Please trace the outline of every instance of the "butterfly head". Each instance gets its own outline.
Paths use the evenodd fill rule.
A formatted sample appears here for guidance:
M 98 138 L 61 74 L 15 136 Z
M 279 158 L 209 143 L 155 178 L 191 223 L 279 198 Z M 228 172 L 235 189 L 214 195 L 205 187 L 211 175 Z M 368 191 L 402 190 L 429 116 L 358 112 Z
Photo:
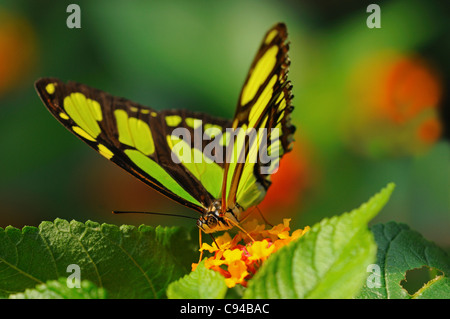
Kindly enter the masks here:
M 238 221 L 233 212 L 229 210 L 225 213 L 222 212 L 221 205 L 221 201 L 215 201 L 202 215 L 197 221 L 197 225 L 203 232 L 207 233 L 211 233 L 219 231 L 227 230 L 233 227 Z

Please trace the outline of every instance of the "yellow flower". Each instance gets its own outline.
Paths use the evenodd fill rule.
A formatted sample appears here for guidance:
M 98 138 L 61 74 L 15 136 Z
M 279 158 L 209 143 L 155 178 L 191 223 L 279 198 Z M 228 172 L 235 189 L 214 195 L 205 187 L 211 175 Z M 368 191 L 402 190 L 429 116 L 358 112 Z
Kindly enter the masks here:
M 272 254 L 275 249 L 275 245 L 270 245 L 270 244 L 267 240 L 264 240 L 260 241 L 256 241 L 246 248 L 250 255 L 248 258 L 250 260 L 265 260 L 268 256 Z
M 224 257 L 226 262 L 229 263 L 236 261 L 241 259 L 243 251 L 239 249 L 234 249 L 232 250 L 227 250 L 223 251 L 223 257 Z
M 230 288 L 234 287 L 237 284 L 243 284 L 244 282 L 244 278 L 250 273 L 248 273 L 246 264 L 241 260 L 234 260 L 228 265 L 228 269 L 230 276 L 230 277 L 225 279 L 225 281 L 226 285 Z
M 200 247 L 200 251 L 208 250 L 211 253 L 216 251 L 220 249 L 225 249 L 231 246 L 231 242 L 232 240 L 229 234 L 228 233 L 224 233 L 223 235 L 218 237 L 215 239 L 215 243 L 212 243 L 212 245 L 206 244 L 208 243 L 203 243 L 201 249 Z M 216 246 L 218 245 L 219 247 Z

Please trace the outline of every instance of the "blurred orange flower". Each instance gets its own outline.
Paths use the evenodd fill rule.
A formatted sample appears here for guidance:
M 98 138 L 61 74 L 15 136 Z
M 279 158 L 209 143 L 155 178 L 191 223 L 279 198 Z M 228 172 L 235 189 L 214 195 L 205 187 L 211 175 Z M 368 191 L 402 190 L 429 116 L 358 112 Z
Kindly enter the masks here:
M 403 56 L 389 63 L 383 71 L 385 80 L 380 83 L 382 87 L 380 93 L 380 111 L 384 112 L 386 117 L 398 124 L 402 124 L 416 116 L 425 109 L 437 107 L 442 95 L 442 89 L 441 84 L 436 74 L 423 60 L 413 57 Z
M 302 236 L 309 230 L 308 226 L 303 229 L 295 230 L 291 235 L 289 224 L 291 219 L 284 219 L 282 224 L 274 226 L 270 229 L 266 229 L 266 225 L 259 225 L 257 221 L 253 220 L 244 224 L 243 227 L 247 233 L 240 231 L 232 238 L 228 232 L 216 238 L 215 243 L 211 244 L 203 243 L 200 251 L 208 251 L 214 255 L 205 260 L 205 267 L 216 271 L 222 274 L 225 278 L 225 282 L 229 288 L 234 287 L 237 283 L 247 287 L 247 282 L 257 271 L 265 260 L 272 254 L 282 247 Z M 191 270 L 195 270 L 198 264 L 194 263 Z
M 280 162 L 280 166 L 277 172 L 271 175 L 271 179 L 272 183 L 263 201 L 258 207 L 264 216 L 269 220 L 273 217 L 280 216 L 280 212 L 287 217 L 292 216 L 288 214 L 297 214 L 302 203 L 306 193 L 313 188 L 313 186 L 317 179 L 317 170 L 311 158 L 311 148 L 300 136 L 296 136 L 296 140 L 292 151 L 284 155 Z M 294 211 L 292 207 L 298 207 Z
M 438 115 L 438 111 L 443 95 L 443 85 L 440 77 L 430 64 L 420 57 L 392 52 L 386 52 L 371 57 L 356 67 L 351 89 L 350 106 L 346 123 L 347 140 L 358 150 L 371 155 L 405 155 L 421 153 L 426 150 L 440 138 L 442 129 Z
M 27 20 L 21 17 L 16 16 L 0 7 L 0 94 L 18 85 L 25 75 L 31 73 L 30 70 L 34 65 L 36 56 L 36 48 L 35 33 Z

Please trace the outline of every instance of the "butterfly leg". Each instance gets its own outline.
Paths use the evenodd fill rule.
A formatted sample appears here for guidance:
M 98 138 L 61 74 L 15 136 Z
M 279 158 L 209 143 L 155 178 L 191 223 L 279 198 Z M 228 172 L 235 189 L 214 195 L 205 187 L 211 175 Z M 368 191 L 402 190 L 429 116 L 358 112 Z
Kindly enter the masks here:
M 233 221 L 229 218 L 224 217 L 227 221 L 228 222 L 229 222 L 234 226 L 238 228 L 250 238 L 253 243 L 255 241 L 247 231 L 240 226 L 240 225 Z
M 199 229 L 199 248 L 200 254 L 198 263 L 200 263 L 202 259 L 203 254 L 203 250 L 201 250 L 202 246 L 202 232 L 200 228 Z
M 209 234 L 211 238 L 215 244 L 218 249 L 220 249 L 220 248 L 213 235 L 212 234 L 211 232 L 210 234 Z
M 256 206 L 256 208 L 259 214 L 265 223 L 266 224 L 272 227 L 275 227 L 270 223 L 269 223 L 262 213 L 258 206 Z

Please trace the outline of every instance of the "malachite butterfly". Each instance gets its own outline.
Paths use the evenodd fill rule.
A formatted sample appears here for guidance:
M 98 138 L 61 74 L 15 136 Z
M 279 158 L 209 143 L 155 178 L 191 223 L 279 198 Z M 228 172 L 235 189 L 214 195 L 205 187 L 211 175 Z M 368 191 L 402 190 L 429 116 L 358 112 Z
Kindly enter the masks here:
M 56 78 L 43 78 L 36 81 L 35 86 L 40 97 L 53 116 L 69 130 L 98 152 L 165 196 L 200 213 L 197 226 L 206 233 L 229 229 L 237 225 L 244 217 L 243 212 L 255 207 L 262 201 L 271 183 L 270 175 L 278 165 L 282 156 L 291 149 L 295 127 L 290 124 L 292 87 L 287 78 L 289 65 L 286 25 L 279 23 L 267 32 L 253 62 L 238 100 L 237 108 L 232 121 L 186 110 L 171 110 L 157 111 L 139 104 L 75 82 L 64 83 Z M 264 165 L 259 158 L 250 162 L 250 156 L 261 150 L 263 138 L 250 138 L 244 132 L 252 130 L 260 131 L 265 128 L 270 141 L 265 144 L 267 154 L 277 154 L 267 171 L 262 169 Z M 228 156 L 225 161 L 212 160 L 211 155 L 219 152 Z M 173 133 L 178 129 L 184 129 L 187 133 L 187 140 Z M 214 151 L 207 153 L 206 149 L 212 140 L 216 141 Z M 174 156 L 175 148 L 183 150 L 183 154 Z M 244 160 L 230 160 L 233 156 Z M 243 133 L 232 136 L 238 130 Z M 200 144 L 196 139 L 200 135 Z

